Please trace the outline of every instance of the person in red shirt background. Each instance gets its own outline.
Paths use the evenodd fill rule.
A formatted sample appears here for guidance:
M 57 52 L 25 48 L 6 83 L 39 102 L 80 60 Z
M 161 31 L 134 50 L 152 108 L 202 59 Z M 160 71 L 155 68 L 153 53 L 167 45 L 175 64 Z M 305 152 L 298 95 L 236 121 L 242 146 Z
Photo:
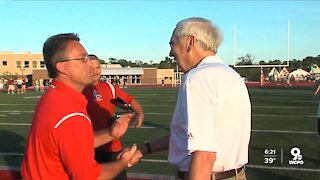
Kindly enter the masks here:
M 93 84 L 88 86 L 84 89 L 83 93 L 86 97 L 88 101 L 87 109 L 89 116 L 92 121 L 94 131 L 109 128 L 113 119 L 115 115 L 115 105 L 111 104 L 111 100 L 118 97 L 122 99 L 126 103 L 130 104 L 135 113 L 137 121 L 136 127 L 141 127 L 143 123 L 144 117 L 143 109 L 137 100 L 132 96 L 110 83 L 106 82 L 100 80 L 101 72 L 100 62 L 98 56 L 91 54 L 89 56 L 93 64 Z M 122 146 L 120 138 L 115 138 L 114 140 L 95 149 L 95 158 L 97 162 L 102 163 L 108 162 L 112 162 L 116 160 L 118 155 L 122 150 Z M 126 172 L 125 170 L 117 176 L 114 180 L 126 180 L 127 178 Z
M 86 109 L 87 101 L 82 92 L 84 88 L 92 83 L 93 79 L 92 75 L 93 69 L 93 65 L 77 34 L 69 33 L 55 35 L 47 39 L 43 47 L 43 51 L 44 59 L 50 78 L 53 78 L 52 86 L 45 92 L 38 102 L 34 113 L 23 160 L 21 166 L 21 174 L 23 179 L 28 180 L 64 180 L 71 179 L 76 180 L 83 179 L 87 180 L 108 179 L 112 179 L 125 169 L 139 162 L 142 156 L 135 144 L 130 148 L 126 148 L 115 162 L 98 164 L 94 158 L 94 148 L 121 136 L 126 132 L 129 123 L 134 114 L 130 113 L 121 116 L 110 128 L 97 131 L 92 131 L 92 123 L 89 117 Z
M 6 93 L 10 94 L 14 94 L 15 92 L 15 80 L 14 82 L 13 78 L 10 78 L 7 83 L 8 85 L 8 92 Z

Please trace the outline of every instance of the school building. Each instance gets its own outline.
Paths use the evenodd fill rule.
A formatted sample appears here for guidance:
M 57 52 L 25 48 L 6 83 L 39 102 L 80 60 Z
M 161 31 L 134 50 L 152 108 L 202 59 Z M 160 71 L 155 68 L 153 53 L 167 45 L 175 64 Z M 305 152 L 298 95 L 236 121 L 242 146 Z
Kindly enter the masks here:
M 179 84 L 181 77 L 181 73 L 175 73 L 173 69 L 141 68 L 143 67 L 123 67 L 119 64 L 101 64 L 101 75 L 104 80 L 114 83 L 118 81 L 128 85 L 151 84 Z M 19 53 L 8 51 L 2 51 L 0 54 L 0 76 L 15 75 L 23 78 L 28 77 L 30 84 L 34 85 L 35 79 L 42 79 L 47 80 L 49 79 L 43 58 L 42 54 L 31 53 L 30 51 L 27 51 Z

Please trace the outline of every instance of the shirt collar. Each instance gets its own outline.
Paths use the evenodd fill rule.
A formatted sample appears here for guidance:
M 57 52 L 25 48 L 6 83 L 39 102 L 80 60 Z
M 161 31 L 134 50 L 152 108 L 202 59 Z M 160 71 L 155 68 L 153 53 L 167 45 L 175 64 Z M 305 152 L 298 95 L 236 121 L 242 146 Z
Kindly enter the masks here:
M 206 64 L 211 63 L 219 63 L 224 64 L 222 60 L 221 60 L 219 56 L 208 56 L 203 59 L 201 61 L 196 67 L 199 67 Z
M 87 100 L 84 95 L 68 85 L 60 81 L 54 80 L 53 80 L 50 88 L 54 89 L 58 91 L 60 91 L 73 98 L 79 103 L 83 106 L 87 106 Z

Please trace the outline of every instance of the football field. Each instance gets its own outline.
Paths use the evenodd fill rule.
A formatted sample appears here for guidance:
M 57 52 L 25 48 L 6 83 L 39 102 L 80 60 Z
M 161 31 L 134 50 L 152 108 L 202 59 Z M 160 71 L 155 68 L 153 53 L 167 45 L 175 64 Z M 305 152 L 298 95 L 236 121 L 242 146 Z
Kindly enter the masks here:
M 320 137 L 316 134 L 317 126 L 316 115 L 318 103 L 318 97 L 314 96 L 311 88 L 290 88 L 249 88 L 250 97 L 252 105 L 252 130 L 249 154 L 249 162 L 246 169 L 248 179 L 268 180 L 299 179 L 320 179 Z M 22 94 L 12 94 L 0 93 L 0 167 L 9 167 L 16 170 L 20 165 L 35 105 L 42 93 L 33 91 Z M 145 122 L 142 128 L 130 128 L 126 134 L 122 138 L 124 146 L 129 146 L 134 143 L 142 143 L 146 140 L 155 138 L 166 134 L 169 130 L 170 121 L 175 106 L 178 88 L 128 88 L 124 90 L 136 97 L 143 107 L 145 114 Z M 175 171 L 167 162 L 167 152 L 161 152 L 149 155 L 145 155 L 140 163 L 129 170 L 129 172 L 136 173 L 164 175 L 174 175 Z M 198 108 L 202 108 L 200 104 Z

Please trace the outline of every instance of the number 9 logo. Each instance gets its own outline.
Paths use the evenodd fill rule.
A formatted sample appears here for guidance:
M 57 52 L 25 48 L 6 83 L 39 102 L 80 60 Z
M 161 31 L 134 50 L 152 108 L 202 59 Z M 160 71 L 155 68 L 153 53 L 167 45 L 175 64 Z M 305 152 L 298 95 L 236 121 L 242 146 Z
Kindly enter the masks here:
M 291 149 L 291 155 L 294 156 L 293 160 L 298 160 L 302 159 L 302 156 L 300 155 L 301 151 L 299 148 L 295 147 Z

